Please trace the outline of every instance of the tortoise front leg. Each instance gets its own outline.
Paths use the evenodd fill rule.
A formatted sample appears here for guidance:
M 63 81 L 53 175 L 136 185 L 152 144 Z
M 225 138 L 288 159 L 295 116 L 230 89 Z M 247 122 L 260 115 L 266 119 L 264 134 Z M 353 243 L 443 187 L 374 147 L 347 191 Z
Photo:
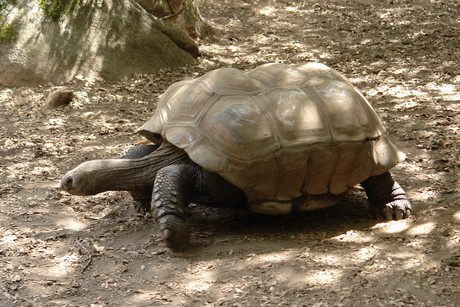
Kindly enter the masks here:
M 398 220 L 409 217 L 411 213 L 411 206 L 405 192 L 399 184 L 394 180 L 389 172 L 383 173 L 385 174 L 370 177 L 361 183 L 366 192 L 369 202 L 381 212 L 382 212 L 386 220 Z
M 243 210 L 247 208 L 246 196 L 242 191 L 231 184 L 218 175 L 204 171 L 201 167 L 194 165 L 171 165 L 163 168 L 158 171 L 156 177 L 153 190 L 152 203 L 152 208 L 154 211 L 154 216 L 159 226 L 168 247 L 174 251 L 183 251 L 188 247 L 190 239 L 190 235 L 185 221 L 184 210 L 191 202 L 216 207 L 225 207 Z
M 152 208 L 154 211 L 154 216 L 157 222 L 168 247 L 174 251 L 183 251 L 188 247 L 190 239 L 189 231 L 185 219 L 184 210 L 189 204 L 189 197 L 186 197 L 193 189 L 196 173 L 196 168 L 189 165 L 170 165 L 159 170 L 156 177 L 153 189 L 152 200 Z

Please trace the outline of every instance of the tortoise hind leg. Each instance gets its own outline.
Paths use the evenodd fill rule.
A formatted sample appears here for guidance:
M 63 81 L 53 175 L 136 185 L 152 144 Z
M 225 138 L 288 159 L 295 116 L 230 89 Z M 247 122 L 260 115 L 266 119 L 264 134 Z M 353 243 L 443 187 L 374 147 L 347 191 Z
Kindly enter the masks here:
M 389 172 L 383 173 L 385 174 L 370 177 L 361 183 L 366 192 L 369 201 L 374 207 L 382 212 L 386 220 L 398 220 L 409 217 L 411 213 L 411 206 L 405 192 L 399 184 L 394 180 Z

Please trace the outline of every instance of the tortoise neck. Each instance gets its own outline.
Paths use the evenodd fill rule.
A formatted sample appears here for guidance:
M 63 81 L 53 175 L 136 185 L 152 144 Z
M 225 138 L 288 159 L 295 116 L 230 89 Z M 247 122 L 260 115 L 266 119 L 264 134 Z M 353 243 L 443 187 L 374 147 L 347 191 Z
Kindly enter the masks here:
M 153 153 L 144 157 L 135 159 L 114 159 L 102 160 L 103 162 L 98 170 L 94 172 L 94 180 L 100 191 L 110 191 L 123 190 L 127 191 L 142 190 L 146 188 L 152 188 L 158 171 L 166 166 L 174 164 L 191 164 L 191 161 L 184 151 L 171 146 L 162 146 Z

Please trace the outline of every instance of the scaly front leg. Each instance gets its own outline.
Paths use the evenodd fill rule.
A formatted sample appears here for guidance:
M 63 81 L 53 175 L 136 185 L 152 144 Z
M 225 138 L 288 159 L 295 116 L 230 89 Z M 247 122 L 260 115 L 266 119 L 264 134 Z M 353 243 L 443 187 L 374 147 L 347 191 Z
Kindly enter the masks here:
M 190 234 L 186 222 L 184 212 L 185 208 L 189 205 L 190 194 L 194 189 L 193 187 L 196 176 L 196 167 L 189 165 L 170 165 L 158 171 L 154 185 L 152 197 L 152 207 L 154 211 L 154 216 L 159 226 L 167 246 L 172 250 L 177 252 L 185 250 L 188 246 L 190 241 Z

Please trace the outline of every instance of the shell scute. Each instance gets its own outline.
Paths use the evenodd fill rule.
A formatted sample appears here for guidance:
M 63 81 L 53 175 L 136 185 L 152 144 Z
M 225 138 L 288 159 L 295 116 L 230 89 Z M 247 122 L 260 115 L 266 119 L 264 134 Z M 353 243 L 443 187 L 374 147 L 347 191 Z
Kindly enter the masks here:
M 324 111 L 324 117 L 328 122 L 329 127 L 332 138 L 332 142 L 342 142 L 359 141 L 367 139 L 376 138 L 385 132 L 382 124 L 378 117 L 373 118 L 369 113 L 375 113 L 365 99 L 352 86 L 345 83 L 334 80 L 328 80 L 320 79 L 306 84 L 306 88 L 314 90 L 317 97 L 316 103 L 322 107 Z
M 275 150 L 278 146 L 272 130 L 272 122 L 265 116 L 264 112 L 255 102 L 251 97 L 243 96 L 224 96 L 217 100 L 212 106 L 199 123 L 198 128 L 205 133 L 211 143 L 218 144 L 222 151 L 228 155 L 235 156 L 240 159 L 250 160 L 259 156 L 263 156 Z
M 163 124 L 167 123 L 168 124 L 180 125 L 186 123 L 193 122 L 205 111 L 206 104 L 209 104 L 213 97 L 217 95 L 203 82 L 197 80 L 186 85 L 180 88 L 175 95 L 172 95 L 169 99 L 165 96 L 164 100 L 168 99 L 164 104 L 162 108 L 162 118 Z
M 271 88 L 276 87 L 292 87 L 297 86 L 303 83 L 309 77 L 306 73 L 298 69 L 294 66 L 289 66 L 282 64 L 273 63 L 269 64 L 262 65 L 248 72 L 247 75 L 254 79 L 258 80 L 267 87 Z
M 315 103 L 314 98 L 308 95 L 302 88 L 277 88 L 257 96 L 261 103 L 274 118 L 273 122 L 278 131 L 277 132 L 284 147 L 302 144 L 327 143 L 332 141 L 329 131 L 320 107 Z
M 237 69 L 233 68 L 220 68 L 207 73 L 200 78 L 196 79 L 203 82 L 213 91 L 218 94 L 223 95 L 239 95 L 243 94 L 246 95 L 250 94 L 257 93 L 266 89 L 266 87 L 259 81 L 249 76 L 245 73 Z

